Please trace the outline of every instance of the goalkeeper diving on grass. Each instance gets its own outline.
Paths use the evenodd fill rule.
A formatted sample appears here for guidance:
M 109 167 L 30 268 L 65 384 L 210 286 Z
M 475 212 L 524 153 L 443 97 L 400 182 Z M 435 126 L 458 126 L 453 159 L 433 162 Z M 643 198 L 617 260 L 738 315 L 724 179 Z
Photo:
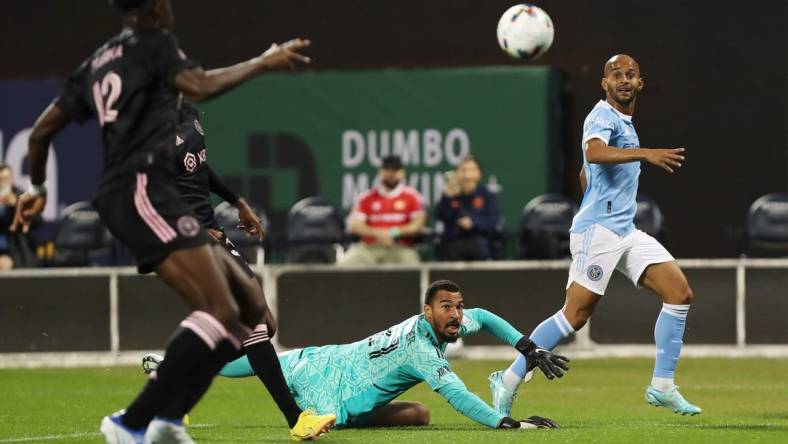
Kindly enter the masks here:
M 491 312 L 478 308 L 465 310 L 463 296 L 456 283 L 446 280 L 432 282 L 426 293 L 424 312 L 386 330 L 354 343 L 296 349 L 278 355 L 289 388 L 299 406 L 303 409 L 336 413 L 336 427 L 420 426 L 429 424 L 429 411 L 423 404 L 409 401 L 394 401 L 397 397 L 423 380 L 456 410 L 470 419 L 492 428 L 554 428 L 558 425 L 550 419 L 537 416 L 517 420 L 499 413 L 470 391 L 452 370 L 444 355 L 447 344 L 460 338 L 484 331 L 514 347 L 524 355 L 532 368 L 538 367 L 548 379 L 560 378 L 568 368 L 569 359 L 541 348 L 504 320 Z M 219 375 L 227 377 L 246 377 L 255 375 L 245 356 L 225 365 Z M 160 358 L 148 354 L 143 360 L 143 367 L 153 371 Z

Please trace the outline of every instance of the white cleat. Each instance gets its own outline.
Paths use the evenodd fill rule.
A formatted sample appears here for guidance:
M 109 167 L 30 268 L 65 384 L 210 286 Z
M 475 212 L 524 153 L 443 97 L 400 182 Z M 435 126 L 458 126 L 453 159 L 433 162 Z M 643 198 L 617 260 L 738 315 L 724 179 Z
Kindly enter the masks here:
M 128 428 L 121 423 L 121 418 L 124 411 L 122 410 L 110 416 L 105 416 L 102 421 L 100 426 L 100 430 L 107 444 L 145 444 L 144 438 L 145 434 L 145 430 L 135 431 Z
M 510 417 L 512 413 L 513 402 L 517 399 L 517 390 L 512 391 L 506 388 L 503 381 L 503 377 L 504 371 L 496 371 L 491 374 L 488 379 L 492 396 L 492 408 L 502 415 Z M 521 383 L 528 383 L 533 377 L 533 370 L 526 374 Z
M 152 420 L 148 427 L 144 437 L 144 444 L 195 444 L 186 431 L 186 429 L 181 421 L 166 419 L 157 417 Z

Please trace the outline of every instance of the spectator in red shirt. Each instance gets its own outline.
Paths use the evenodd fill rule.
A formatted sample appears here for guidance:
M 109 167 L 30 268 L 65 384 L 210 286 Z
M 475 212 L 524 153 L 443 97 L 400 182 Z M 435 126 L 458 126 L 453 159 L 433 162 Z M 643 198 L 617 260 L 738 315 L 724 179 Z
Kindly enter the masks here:
M 369 265 L 394 263 L 399 264 L 417 264 L 421 261 L 413 246 L 413 238 L 420 235 L 425 224 L 426 218 L 422 197 L 416 190 L 404 184 L 405 172 L 400 156 L 392 155 L 384 158 L 374 187 L 357 197 L 348 221 L 348 228 L 350 233 L 361 237 L 361 241 L 353 245 L 340 262 L 340 265 Z

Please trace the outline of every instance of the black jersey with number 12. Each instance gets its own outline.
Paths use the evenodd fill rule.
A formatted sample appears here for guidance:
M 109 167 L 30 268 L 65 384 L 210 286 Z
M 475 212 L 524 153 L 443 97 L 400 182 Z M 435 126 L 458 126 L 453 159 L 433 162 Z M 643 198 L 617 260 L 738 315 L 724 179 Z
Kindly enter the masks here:
M 99 186 L 99 194 L 111 191 L 114 185 L 121 186 L 128 180 L 133 180 L 134 171 L 160 172 L 171 176 L 178 115 L 178 93 L 174 84 L 175 75 L 180 71 L 197 67 L 197 63 L 191 60 L 179 49 L 176 38 L 166 30 L 147 28 L 126 28 L 98 49 L 68 78 L 55 102 L 71 119 L 80 122 L 95 117 L 100 125 L 104 147 L 104 164 Z

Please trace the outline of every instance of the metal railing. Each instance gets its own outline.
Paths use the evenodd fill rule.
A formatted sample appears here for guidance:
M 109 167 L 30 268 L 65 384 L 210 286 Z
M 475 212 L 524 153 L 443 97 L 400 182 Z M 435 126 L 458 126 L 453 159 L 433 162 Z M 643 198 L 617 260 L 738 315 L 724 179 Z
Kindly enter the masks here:
M 679 265 L 684 269 L 724 269 L 735 270 L 735 309 L 736 347 L 740 348 L 747 347 L 746 327 L 747 271 L 751 269 L 784 269 L 788 274 L 788 259 L 770 259 L 736 258 L 734 259 L 679 259 Z M 136 275 L 136 267 L 98 267 L 96 268 L 59 268 L 14 270 L 6 273 L 0 273 L 0 290 L 4 279 L 13 278 L 72 277 L 108 277 L 109 316 L 110 353 L 120 353 L 119 310 L 119 277 Z M 475 270 L 568 270 L 571 262 L 564 260 L 542 261 L 459 262 L 455 263 L 445 262 L 425 263 L 418 266 L 409 266 L 387 265 L 375 267 L 375 271 L 416 271 L 420 272 L 421 302 L 429 284 L 429 275 L 432 270 L 470 271 Z M 332 265 L 286 265 L 257 265 L 252 268 L 263 278 L 266 295 L 270 306 L 276 312 L 278 298 L 277 285 L 278 277 L 284 273 L 304 271 L 328 271 L 336 273 L 350 273 L 371 268 L 339 267 Z M 589 335 L 590 328 L 586 327 L 577 333 L 575 344 L 582 349 L 596 347 Z M 783 291 L 788 298 L 788 287 Z M 414 311 L 422 309 L 420 304 Z

